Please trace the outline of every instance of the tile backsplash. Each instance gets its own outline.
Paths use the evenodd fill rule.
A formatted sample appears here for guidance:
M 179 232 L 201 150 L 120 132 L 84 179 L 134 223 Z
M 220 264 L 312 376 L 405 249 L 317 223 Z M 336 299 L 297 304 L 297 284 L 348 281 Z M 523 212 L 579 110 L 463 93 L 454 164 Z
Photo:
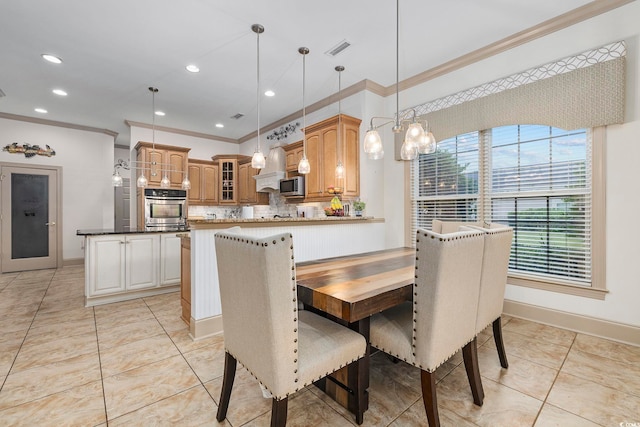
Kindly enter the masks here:
M 294 217 L 298 216 L 298 211 L 297 206 L 304 206 L 309 208 L 313 213 L 313 217 L 325 216 L 322 203 L 315 203 L 291 204 L 286 202 L 286 198 L 282 197 L 279 193 L 269 193 L 269 205 L 253 205 L 253 218 L 271 218 L 276 215 L 285 217 L 288 216 Z M 192 206 L 190 205 L 188 209 L 188 217 L 215 218 L 219 219 L 224 218 L 242 218 L 242 205 L 237 207 L 233 206 L 226 207 L 222 206 Z M 310 211 L 307 208 L 306 212 Z

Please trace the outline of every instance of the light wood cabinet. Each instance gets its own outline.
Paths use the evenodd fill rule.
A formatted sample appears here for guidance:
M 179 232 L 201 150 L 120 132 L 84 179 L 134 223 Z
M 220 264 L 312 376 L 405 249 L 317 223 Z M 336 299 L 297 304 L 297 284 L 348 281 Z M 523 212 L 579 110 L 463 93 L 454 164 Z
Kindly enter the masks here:
M 359 128 L 361 120 L 345 115 L 335 116 L 310 126 L 305 129 L 307 147 L 306 152 L 311 168 L 310 173 L 305 176 L 305 201 L 326 201 L 335 196 L 327 191 L 328 187 L 343 187 L 343 197 L 354 198 L 360 196 L 359 177 L 360 173 L 359 162 Z M 287 176 L 297 175 L 297 166 L 303 152 L 302 142 L 297 142 L 283 147 L 286 153 L 287 163 Z M 337 183 L 335 176 L 335 169 L 339 158 L 345 167 L 345 178 Z M 341 136 L 340 145 L 338 148 L 338 135 L 339 131 Z
M 139 141 L 135 146 L 137 162 L 135 166 L 136 172 L 135 178 L 136 180 L 143 172 L 148 181 L 148 188 L 160 188 L 160 182 L 165 172 L 169 179 L 171 188 L 180 190 L 188 167 L 188 155 L 190 148 L 181 147 L 159 144 L 154 144 L 149 142 Z M 143 189 L 138 188 L 137 193 L 137 225 L 139 229 L 144 229 L 144 193 Z
M 237 205 L 239 202 L 239 179 L 238 162 L 247 158 L 247 156 L 241 155 L 217 155 L 211 158 L 218 166 L 219 183 L 218 202 L 219 205 Z
M 189 178 L 191 182 L 191 188 L 188 192 L 188 196 L 189 204 L 196 205 L 218 205 L 219 179 L 219 174 L 218 165 L 212 161 L 193 159 L 189 159 L 188 164 L 188 168 Z
M 260 170 L 251 167 L 251 158 L 247 157 L 246 159 L 242 159 L 238 161 L 238 178 L 239 204 L 269 204 L 269 197 L 268 193 L 258 192 L 256 190 L 256 181 L 253 177 L 259 174 Z
M 188 166 L 188 153 L 191 149 L 187 148 L 158 144 L 154 144 L 147 142 L 139 141 L 135 147 L 137 154 L 136 158 L 139 163 L 136 166 L 137 173 L 136 178 L 141 174 L 143 168 L 150 187 L 159 187 L 163 175 L 166 174 L 170 182 L 170 188 L 180 189 Z
M 299 141 L 294 143 L 287 145 L 283 147 L 286 157 L 286 168 L 287 176 L 297 175 L 297 170 L 299 162 L 302 158 L 303 152 L 303 141 Z

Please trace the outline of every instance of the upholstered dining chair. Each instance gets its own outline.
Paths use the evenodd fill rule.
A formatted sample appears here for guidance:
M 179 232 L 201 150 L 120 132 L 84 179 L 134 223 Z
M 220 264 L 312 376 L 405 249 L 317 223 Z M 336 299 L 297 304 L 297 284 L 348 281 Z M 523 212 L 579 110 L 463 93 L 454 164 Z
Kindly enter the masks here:
M 445 221 L 434 219 L 432 223 L 432 231 L 443 233 L 449 233 L 470 228 L 479 230 L 485 233 L 483 266 L 482 270 L 478 311 L 476 326 L 476 333 L 480 333 L 490 324 L 492 325 L 493 335 L 501 366 L 506 369 L 509 365 L 503 341 L 501 315 L 502 315 L 509 260 L 513 235 L 513 229 L 509 226 L 497 223 Z
M 484 395 L 477 361 L 476 324 L 484 242 L 484 234 L 479 231 L 465 231 L 448 234 L 441 234 L 418 228 L 416 239 L 415 281 L 413 291 L 413 301 L 392 308 L 372 316 L 370 324 L 370 344 L 380 350 L 421 369 L 421 383 L 424 403 L 429 425 L 433 427 L 439 426 L 435 378 L 435 370 L 462 347 L 465 366 L 475 405 L 482 406 Z
M 243 235 L 237 229 L 215 233 L 215 243 L 224 329 L 225 361 L 223 381 L 219 406 L 216 419 L 220 421 L 225 420 L 232 389 L 238 360 L 272 395 L 271 426 L 286 426 L 288 396 L 343 367 L 355 362 L 365 355 L 366 342 L 363 336 L 347 328 L 315 314 L 298 309 L 295 263 L 292 234 L 286 233 L 260 238 Z M 362 387 L 356 387 L 356 419 L 362 423 L 364 391 Z
M 504 299 L 513 234 L 513 229 L 508 226 L 492 222 L 483 228 L 475 226 L 471 228 L 484 231 L 484 255 L 481 279 L 478 312 L 476 324 L 476 333 L 480 333 L 490 324 L 492 325 L 493 335 L 501 366 L 508 369 L 508 362 L 502 335 L 502 325 L 501 318 L 503 307 Z

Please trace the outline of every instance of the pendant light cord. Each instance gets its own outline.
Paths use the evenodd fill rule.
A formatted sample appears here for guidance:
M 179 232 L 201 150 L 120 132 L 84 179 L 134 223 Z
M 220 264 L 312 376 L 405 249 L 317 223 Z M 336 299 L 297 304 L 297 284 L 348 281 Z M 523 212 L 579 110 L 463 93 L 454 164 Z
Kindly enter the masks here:
M 306 160 L 306 106 L 305 97 L 306 75 L 306 53 L 303 53 L 303 86 L 302 90 L 303 110 L 303 129 L 304 127 L 303 134 L 303 156 Z
M 257 90 L 257 152 L 260 152 L 260 97 L 260 44 L 259 39 L 260 35 L 260 31 L 257 31 Z
M 399 0 L 396 0 L 396 127 L 400 127 L 399 106 Z

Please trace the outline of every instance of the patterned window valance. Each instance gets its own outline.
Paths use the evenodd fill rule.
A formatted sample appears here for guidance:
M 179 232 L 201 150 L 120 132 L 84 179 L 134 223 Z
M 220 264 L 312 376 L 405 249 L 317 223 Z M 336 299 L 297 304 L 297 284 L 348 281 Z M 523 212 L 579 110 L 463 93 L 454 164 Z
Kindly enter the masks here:
M 413 107 L 419 117 L 428 121 L 436 139 L 440 140 L 471 131 L 486 129 L 509 124 L 542 124 L 567 129 L 586 128 L 624 122 L 625 86 L 625 68 L 626 46 L 624 41 L 619 41 L 510 76 Z M 410 119 L 412 112 L 408 109 L 401 112 L 401 118 Z

